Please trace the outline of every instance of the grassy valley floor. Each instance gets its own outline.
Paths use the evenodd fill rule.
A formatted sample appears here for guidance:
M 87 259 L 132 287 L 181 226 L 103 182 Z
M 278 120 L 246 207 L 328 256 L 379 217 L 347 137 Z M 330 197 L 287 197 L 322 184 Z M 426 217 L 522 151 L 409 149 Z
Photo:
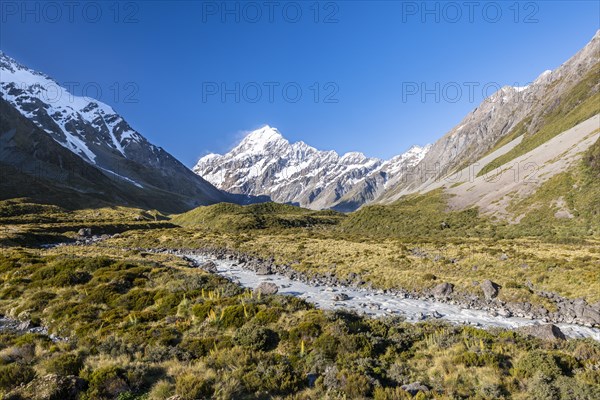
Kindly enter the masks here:
M 181 228 L 179 220 L 154 212 L 120 208 L 73 211 L 15 201 L 1 204 L 0 315 L 46 327 L 50 333 L 70 340 L 53 342 L 44 334 L 0 331 L 0 391 L 6 399 L 78 398 L 85 399 L 190 399 L 213 398 L 269 399 L 361 398 L 394 399 L 413 398 L 538 399 L 596 399 L 600 394 L 600 344 L 592 339 L 542 340 L 517 332 L 448 325 L 438 321 L 407 323 L 397 318 L 373 319 L 345 313 L 317 310 L 300 299 L 277 295 L 261 297 L 215 275 L 191 267 L 177 256 L 150 253 L 135 248 L 229 248 L 291 266 L 307 274 L 334 274 L 344 280 L 353 273 L 377 288 L 401 287 L 420 292 L 443 282 L 453 282 L 456 292 L 482 295 L 476 283 L 489 278 L 502 286 L 498 297 L 504 301 L 526 301 L 552 309 L 553 303 L 530 289 L 552 291 L 569 298 L 583 297 L 589 304 L 598 301 L 598 238 L 500 238 L 450 235 L 447 228 L 431 238 L 383 237 L 347 231 L 347 217 L 336 213 L 318 213 L 271 205 L 249 208 L 225 207 L 225 212 L 202 208 L 202 223 Z M 111 235 L 87 240 L 88 244 L 41 248 L 42 244 L 77 239 L 80 228 L 90 228 L 95 235 Z M 240 211 L 246 215 L 242 227 L 223 222 Z

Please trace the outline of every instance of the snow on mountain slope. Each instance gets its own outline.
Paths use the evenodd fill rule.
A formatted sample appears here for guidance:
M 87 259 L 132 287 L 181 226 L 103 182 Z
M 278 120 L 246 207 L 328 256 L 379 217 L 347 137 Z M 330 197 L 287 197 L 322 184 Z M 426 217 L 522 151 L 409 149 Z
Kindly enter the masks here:
M 231 200 L 228 196 L 199 177 L 164 150 L 152 144 L 136 131 L 118 114 L 108 105 L 90 98 L 75 96 L 47 75 L 30 69 L 22 65 L 4 53 L 0 51 L 0 97 L 58 143 L 78 156 L 92 166 L 127 185 L 161 191 L 160 197 L 172 195 L 178 199 L 175 203 L 185 202 L 188 206 L 175 207 L 182 210 L 198 205 Z
M 369 176 L 378 176 L 377 185 L 385 185 L 389 177 L 399 175 L 406 166 L 414 165 L 424 156 L 428 149 L 415 146 L 406 153 L 387 161 L 367 157 L 360 152 L 350 152 L 341 156 L 333 151 L 320 151 L 303 142 L 291 143 L 285 139 L 277 129 L 269 126 L 265 126 L 248 134 L 241 143 L 225 155 L 212 154 L 202 157 L 194 168 L 194 172 L 221 189 L 234 193 L 250 195 L 266 195 L 276 202 L 295 204 L 314 209 L 335 208 L 337 203 L 348 193 L 358 186 Z
M 95 164 L 97 156 L 89 147 L 104 145 L 126 156 L 124 148 L 132 142 L 141 142 L 145 140 L 138 134 L 109 106 L 103 103 L 71 94 L 56 82 L 44 74 L 28 69 L 4 54 L 0 52 L 0 92 L 3 98 L 12 104 L 25 116 L 33 121 L 51 135 L 60 144 L 91 162 Z M 97 132 L 96 138 L 92 139 L 92 145 L 87 146 L 90 139 L 81 125 L 82 123 L 94 128 Z

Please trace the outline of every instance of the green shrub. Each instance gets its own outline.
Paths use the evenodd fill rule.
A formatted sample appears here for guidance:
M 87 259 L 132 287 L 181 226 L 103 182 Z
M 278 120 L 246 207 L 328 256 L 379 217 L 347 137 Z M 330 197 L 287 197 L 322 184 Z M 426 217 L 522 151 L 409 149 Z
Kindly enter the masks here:
M 62 272 L 58 274 L 51 280 L 51 284 L 60 287 L 65 287 L 78 285 L 88 283 L 92 279 L 92 275 L 85 271 L 75 271 L 71 272 L 70 271 L 66 272 Z
M 219 324 L 225 328 L 234 327 L 238 328 L 245 324 L 247 319 L 245 315 L 244 306 L 242 305 L 237 305 L 233 306 L 229 306 L 223 309 L 221 317 L 219 320 Z
M 185 338 L 180 345 L 181 349 L 185 350 L 191 354 L 193 358 L 198 358 L 206 356 L 215 346 L 215 340 L 212 338 L 203 338 L 199 339 L 193 338 Z
M 560 394 L 561 400 L 564 399 L 593 400 L 600 399 L 600 385 L 597 381 L 596 385 L 583 382 L 578 379 L 570 379 L 566 377 L 558 377 L 554 383 L 554 385 Z M 600 373 L 596 372 L 597 379 L 600 381 Z
M 315 322 L 303 322 L 300 323 L 289 331 L 289 339 L 296 341 L 305 340 L 317 338 L 321 333 L 321 326 Z
M 87 393 L 90 399 L 112 399 L 123 393 L 130 391 L 130 389 L 125 376 L 126 372 L 124 369 L 117 366 L 106 366 L 93 371 L 86 377 L 89 383 L 89 387 Z
M 165 400 L 172 396 L 174 389 L 172 384 L 165 380 L 161 380 L 156 382 L 149 393 L 148 398 L 150 400 Z
M 241 346 L 250 348 L 254 350 L 258 350 L 265 351 L 276 347 L 279 340 L 277 333 L 263 326 L 256 325 L 252 323 L 248 323 L 241 327 L 236 333 L 234 337 L 234 343 L 235 343 Z
M 454 358 L 454 363 L 458 364 L 462 364 L 468 367 L 481 367 L 485 366 L 498 367 L 499 361 L 495 354 L 487 352 L 479 353 L 469 351 L 465 351 L 459 355 Z
M 246 391 L 251 393 L 264 392 L 271 394 L 271 395 L 293 393 L 299 390 L 302 386 L 303 380 L 299 371 L 294 370 L 293 366 L 288 358 L 272 353 L 258 353 L 256 363 L 261 367 L 250 369 L 242 378 Z
M 339 339 L 329 334 L 323 334 L 316 339 L 311 347 L 315 353 L 324 359 L 330 361 L 335 361 L 336 356 L 338 351 Z
M 123 392 L 118 395 L 116 399 L 117 400 L 138 400 L 141 398 L 133 392 L 129 391 L 127 392 Z
M 135 288 L 130 291 L 126 294 L 120 297 L 117 302 L 120 307 L 123 307 L 130 311 L 141 311 L 155 303 L 154 297 L 155 293 L 144 289 Z
M 61 375 L 65 376 L 69 375 L 73 375 L 77 376 L 83 367 L 83 358 L 81 355 L 70 353 L 62 353 L 64 354 L 59 354 L 47 360 L 46 361 L 43 366 L 47 373 Z
M 157 306 L 156 310 L 161 316 L 175 315 L 177 311 L 177 308 L 183 299 L 184 293 L 174 293 L 168 292 L 164 290 L 158 290 L 154 296 L 154 300 Z
M 337 375 L 340 386 L 340 391 L 349 398 L 356 399 L 364 398 L 370 395 L 373 389 L 372 385 L 368 377 L 363 374 L 347 371 L 343 371 Z
M 437 279 L 437 278 L 434 274 L 428 273 L 427 273 L 423 275 L 423 280 L 428 281 L 432 281 Z
M 143 392 L 149 389 L 155 381 L 164 376 L 165 372 L 163 368 L 153 366 L 146 363 L 137 363 L 128 367 L 126 373 L 126 379 L 129 386 L 135 393 Z
M 253 321 L 257 324 L 265 324 L 274 323 L 278 321 L 284 310 L 280 307 L 269 307 L 259 311 L 254 317 Z
M 4 365 L 0 366 L 0 389 L 5 390 L 9 390 L 21 384 L 25 384 L 31 381 L 35 376 L 35 372 L 31 367 L 17 363 L 11 363 L 13 364 Z
M 56 298 L 56 294 L 49 292 L 42 291 L 34 294 L 22 308 L 32 311 L 42 311 L 52 300 Z
M 185 374 L 177 377 L 176 382 L 176 394 L 180 396 L 184 400 L 196 400 L 210 398 L 213 394 L 213 382 L 191 374 Z
M 555 386 L 554 386 L 551 378 L 541 372 L 537 372 L 530 381 L 527 386 L 527 398 L 531 400 L 560 400 L 559 392 Z
M 513 371 L 516 376 L 528 378 L 533 376 L 538 372 L 543 375 L 550 378 L 554 378 L 561 375 L 562 371 L 557 362 L 554 356 L 542 350 L 533 350 L 524 354 L 522 358 L 517 361 Z
M 205 320 L 214 306 L 214 303 L 211 301 L 206 301 L 206 302 L 195 304 L 192 307 L 192 315 L 197 318 L 200 322 Z

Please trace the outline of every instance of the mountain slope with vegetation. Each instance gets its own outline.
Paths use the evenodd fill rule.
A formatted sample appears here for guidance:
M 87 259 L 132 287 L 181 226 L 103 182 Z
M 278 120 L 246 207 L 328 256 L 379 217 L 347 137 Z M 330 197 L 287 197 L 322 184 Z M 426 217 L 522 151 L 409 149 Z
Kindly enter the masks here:
M 172 221 L 177 224 L 188 227 L 199 226 L 210 229 L 239 231 L 244 230 L 275 228 L 308 227 L 320 225 L 336 225 L 344 216 L 334 211 L 315 211 L 288 205 L 273 203 L 266 203 L 244 206 L 226 203 L 216 205 L 201 207 L 173 217 Z
M 599 81 L 600 29 L 585 47 L 554 71 L 546 71 L 528 86 L 522 88 L 504 87 L 484 101 L 455 127 L 435 143 L 420 163 L 407 175 L 408 179 L 389 183 L 386 191 L 374 201 L 388 205 L 406 194 L 427 192 L 458 172 L 476 164 L 482 158 L 516 140 L 520 140 L 505 153 L 476 169 L 475 176 L 481 176 L 495 169 L 504 168 L 516 158 L 538 148 L 559 134 L 600 113 Z M 474 178 L 470 169 L 468 179 Z

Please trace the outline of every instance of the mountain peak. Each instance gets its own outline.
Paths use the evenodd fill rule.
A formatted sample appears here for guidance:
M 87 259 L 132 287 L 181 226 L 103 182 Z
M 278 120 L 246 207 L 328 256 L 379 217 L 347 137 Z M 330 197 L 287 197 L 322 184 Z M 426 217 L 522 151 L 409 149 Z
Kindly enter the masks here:
M 270 148 L 274 145 L 279 144 L 289 145 L 289 143 L 276 128 L 271 127 L 268 125 L 263 126 L 263 127 L 253 131 L 246 135 L 242 141 L 235 148 L 232 152 L 239 153 L 258 153 L 262 152 L 266 149 Z
M 276 128 L 267 125 L 249 133 L 230 153 L 222 155 L 209 154 L 201 158 L 192 170 L 222 190 L 237 194 L 269 196 L 272 201 L 295 204 L 315 209 L 335 208 L 345 195 L 355 190 L 361 193 L 362 201 L 343 206 L 345 210 L 354 209 L 368 200 L 393 176 L 403 173 L 405 165 L 410 166 L 421 160 L 426 150 L 421 148 L 413 154 L 407 154 L 396 160 L 391 168 L 381 160 L 365 156 L 363 153 L 354 151 L 339 155 L 334 150 L 324 151 L 318 150 L 301 141 L 290 144 Z M 361 184 L 368 180 L 367 186 Z
M 252 142 L 256 144 L 264 143 L 278 140 L 283 138 L 280 132 L 276 128 L 266 125 L 262 127 L 249 133 L 243 140 L 243 142 Z
M 150 143 L 108 105 L 100 101 L 73 94 L 47 75 L 29 68 L 2 52 L 0 56 L 0 117 L 15 138 L 7 148 L 11 156 L 2 160 L 27 175 L 34 164 L 41 171 L 49 171 L 41 179 L 38 187 L 53 193 L 57 190 L 61 197 L 73 190 L 77 198 L 91 198 L 94 204 L 107 202 L 143 208 L 154 208 L 179 212 L 199 204 L 208 204 L 229 200 L 228 196 L 195 175 L 187 168 L 164 150 Z M 55 194 L 46 195 L 40 192 L 40 197 L 54 199 Z M 37 150 L 42 145 L 45 151 Z
M 340 157 L 340 162 L 345 163 L 361 163 L 366 162 L 367 158 L 363 153 L 355 151 L 351 151 L 353 152 L 348 152 L 342 155 L 341 159 Z

